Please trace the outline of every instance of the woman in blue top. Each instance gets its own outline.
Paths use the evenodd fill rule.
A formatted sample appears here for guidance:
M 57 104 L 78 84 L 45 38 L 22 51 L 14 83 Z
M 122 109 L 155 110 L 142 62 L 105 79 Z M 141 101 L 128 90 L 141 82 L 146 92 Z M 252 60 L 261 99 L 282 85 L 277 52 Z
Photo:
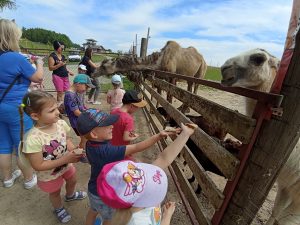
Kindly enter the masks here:
M 43 79 L 43 61 L 39 58 L 35 59 L 36 71 L 24 56 L 19 53 L 19 43 L 22 33 L 21 31 L 14 22 L 6 19 L 0 19 L 0 144 L 0 169 L 3 175 L 3 181 L 4 187 L 11 187 L 14 183 L 15 179 L 21 175 L 21 171 L 19 170 L 12 171 L 12 155 L 13 149 L 17 149 L 20 141 L 20 116 L 18 110 L 23 98 L 27 91 L 31 82 L 41 83 Z M 36 184 L 36 177 L 33 173 L 32 168 L 25 168 L 19 163 L 18 156 L 17 158 L 17 162 L 24 175 L 24 186 L 27 190 Z M 25 132 L 33 126 L 32 121 L 28 116 L 24 116 L 24 130 Z

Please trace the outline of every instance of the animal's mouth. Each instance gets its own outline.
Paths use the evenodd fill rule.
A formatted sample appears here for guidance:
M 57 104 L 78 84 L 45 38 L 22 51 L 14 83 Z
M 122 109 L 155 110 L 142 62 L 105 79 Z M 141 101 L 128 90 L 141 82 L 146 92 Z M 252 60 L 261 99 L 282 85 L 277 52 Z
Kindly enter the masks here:
M 234 84 L 236 80 L 235 77 L 231 76 L 233 77 L 231 77 L 224 79 L 224 77 L 221 81 L 221 84 L 224 86 L 232 86 L 232 84 Z
M 222 78 L 221 83 L 223 86 L 227 86 L 227 87 L 231 86 L 235 83 L 237 79 L 234 68 L 231 66 L 223 66 L 222 68 L 221 66 L 221 70 Z

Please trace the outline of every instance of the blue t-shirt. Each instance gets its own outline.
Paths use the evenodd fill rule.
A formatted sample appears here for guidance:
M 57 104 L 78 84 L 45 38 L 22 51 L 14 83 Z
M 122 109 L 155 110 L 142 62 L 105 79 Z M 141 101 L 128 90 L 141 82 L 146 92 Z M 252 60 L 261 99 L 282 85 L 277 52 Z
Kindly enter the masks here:
M 27 60 L 24 56 L 17 52 L 7 52 L 0 55 L 0 99 L 7 88 L 14 80 L 17 76 L 21 76 L 21 79 L 15 82 L 15 83 L 6 95 L 2 101 L 4 103 L 13 104 L 17 105 L 21 103 L 24 95 L 27 93 L 29 85 L 30 85 L 31 81 L 29 80 L 35 72 L 35 70 L 31 64 Z
M 66 91 L 65 94 L 64 101 L 65 111 L 68 116 L 70 123 L 70 124 L 72 128 L 76 128 L 77 126 L 77 118 L 78 118 L 74 113 L 74 111 L 78 109 L 82 112 L 86 109 L 84 105 L 84 94 L 80 94 L 72 91 Z
M 91 166 L 91 174 L 90 179 L 88 185 L 88 191 L 93 194 L 97 196 L 98 196 L 97 189 L 97 178 L 103 167 L 107 164 L 112 162 L 119 161 L 124 159 L 125 155 L 126 146 L 112 146 L 108 141 L 104 142 L 88 141 L 86 144 L 86 152 L 89 162 Z

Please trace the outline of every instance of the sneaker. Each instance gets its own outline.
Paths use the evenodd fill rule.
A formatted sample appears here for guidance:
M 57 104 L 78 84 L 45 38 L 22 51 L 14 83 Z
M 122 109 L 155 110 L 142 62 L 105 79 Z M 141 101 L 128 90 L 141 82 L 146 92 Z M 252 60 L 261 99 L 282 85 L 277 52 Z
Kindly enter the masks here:
M 33 174 L 32 179 L 28 181 L 24 182 L 24 188 L 26 189 L 30 189 L 34 187 L 37 183 L 37 178 L 36 174 Z
M 92 103 L 95 105 L 100 105 L 102 103 L 98 101 L 96 101 Z
M 3 181 L 3 183 L 4 187 L 8 188 L 14 185 L 15 180 L 22 174 L 21 170 L 15 170 L 12 174 L 12 178 L 8 180 Z
M 93 101 L 91 100 L 87 100 L 87 103 L 91 103 L 92 105 Z

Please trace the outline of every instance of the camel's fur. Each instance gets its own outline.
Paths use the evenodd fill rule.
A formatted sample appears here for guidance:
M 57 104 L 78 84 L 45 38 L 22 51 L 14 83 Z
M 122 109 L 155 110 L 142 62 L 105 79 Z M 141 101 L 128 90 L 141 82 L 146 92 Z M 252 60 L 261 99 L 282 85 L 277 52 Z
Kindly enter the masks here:
M 222 65 L 221 70 L 223 79 L 221 81 L 224 86 L 235 86 L 246 87 L 262 91 L 269 92 L 277 71 L 279 64 L 279 60 L 262 49 L 254 49 L 229 59 Z M 286 163 L 281 170 L 277 179 L 278 189 L 271 217 L 266 224 L 271 225 L 275 224 L 282 225 L 293 225 L 300 224 L 300 146 L 299 139 L 295 147 Z M 255 105 L 255 101 L 247 98 L 246 107 L 246 111 L 248 115 L 252 115 Z
M 152 54 L 144 59 L 140 59 L 134 58 L 124 57 L 113 59 L 104 60 L 93 76 L 97 77 L 99 76 L 111 74 L 118 72 L 122 72 L 136 70 L 142 70 L 147 68 L 161 70 L 170 72 L 177 73 L 198 78 L 203 78 L 206 72 L 207 66 L 205 61 L 202 55 L 198 53 L 196 49 L 192 47 L 184 48 L 180 47 L 180 45 L 174 41 L 168 41 L 164 47 L 162 48 L 160 52 L 156 52 Z M 190 81 L 188 84 L 188 89 L 191 93 L 192 89 L 192 84 Z M 199 85 L 195 84 L 194 93 L 196 94 Z M 175 84 L 175 80 L 173 78 L 171 83 Z

